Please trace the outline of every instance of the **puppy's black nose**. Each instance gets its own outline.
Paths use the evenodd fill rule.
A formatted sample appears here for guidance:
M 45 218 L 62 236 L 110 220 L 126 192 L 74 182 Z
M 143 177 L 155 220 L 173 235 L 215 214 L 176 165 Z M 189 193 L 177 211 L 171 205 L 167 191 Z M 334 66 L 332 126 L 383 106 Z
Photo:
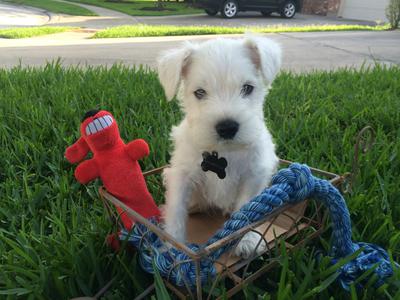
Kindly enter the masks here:
M 215 127 L 218 134 L 221 138 L 226 139 L 233 139 L 237 132 L 239 128 L 239 123 L 231 119 L 226 119 L 224 120 L 219 122 Z

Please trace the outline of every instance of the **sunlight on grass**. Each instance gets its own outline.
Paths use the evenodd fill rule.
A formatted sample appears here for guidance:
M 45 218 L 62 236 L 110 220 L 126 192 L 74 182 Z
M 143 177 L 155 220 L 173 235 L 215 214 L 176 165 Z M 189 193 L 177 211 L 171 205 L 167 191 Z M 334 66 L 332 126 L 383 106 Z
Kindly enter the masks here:
M 44 26 L 46 27 L 25 27 L 6 29 L 0 29 L 0 38 L 15 39 L 32 37 L 46 35 L 50 34 L 59 33 L 76 29 L 75 27 L 50 27 Z
M 39 8 L 55 13 L 60 13 L 72 15 L 87 16 L 96 16 L 97 14 L 87 9 L 80 6 L 68 3 L 56 1 L 57 0 L 4 0 L 11 3 L 30 6 Z
M 241 34 L 246 32 L 265 33 L 294 32 L 336 31 L 353 31 L 357 30 L 372 31 L 380 31 L 389 29 L 387 25 L 379 26 L 355 25 L 313 25 L 293 27 L 283 26 L 253 27 L 233 27 L 211 26 L 182 26 L 160 25 L 126 25 L 106 29 L 98 32 L 92 38 L 113 38 L 136 37 L 164 36 L 197 35 L 231 34 Z

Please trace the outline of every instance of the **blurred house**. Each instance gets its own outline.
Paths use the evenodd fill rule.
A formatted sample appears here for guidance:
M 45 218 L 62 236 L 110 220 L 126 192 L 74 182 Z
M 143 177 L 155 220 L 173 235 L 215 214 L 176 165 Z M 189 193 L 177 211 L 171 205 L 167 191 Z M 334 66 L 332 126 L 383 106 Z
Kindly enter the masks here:
M 327 15 L 342 17 L 348 19 L 386 22 L 385 9 L 389 2 L 389 0 L 302 0 L 302 13 L 308 14 Z

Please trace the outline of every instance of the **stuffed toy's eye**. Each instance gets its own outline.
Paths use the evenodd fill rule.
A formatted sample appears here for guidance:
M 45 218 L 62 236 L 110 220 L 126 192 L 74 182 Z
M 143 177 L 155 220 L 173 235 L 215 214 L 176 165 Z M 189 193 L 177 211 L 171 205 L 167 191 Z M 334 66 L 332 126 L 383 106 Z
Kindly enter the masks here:
M 201 99 L 206 95 L 206 91 L 203 89 L 196 89 L 198 90 L 194 91 L 194 94 L 196 98 L 200 100 Z
M 253 86 L 249 84 L 244 84 L 241 90 L 241 94 L 244 96 L 248 96 L 249 95 L 253 92 L 254 86 Z

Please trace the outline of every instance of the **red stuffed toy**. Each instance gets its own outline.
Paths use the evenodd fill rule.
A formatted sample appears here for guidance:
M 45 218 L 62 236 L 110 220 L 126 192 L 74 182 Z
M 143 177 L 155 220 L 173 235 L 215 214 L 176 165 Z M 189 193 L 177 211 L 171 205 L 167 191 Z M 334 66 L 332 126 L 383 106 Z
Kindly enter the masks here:
M 69 162 L 74 163 L 82 162 L 77 167 L 75 171 L 75 177 L 80 183 L 85 184 L 99 177 L 100 177 L 107 191 L 113 195 L 125 204 L 146 218 L 155 217 L 159 218 L 160 212 L 147 188 L 138 160 L 149 154 L 149 148 L 146 142 L 140 138 L 125 144 L 120 136 L 118 126 L 113 116 L 109 112 L 105 111 L 92 110 L 86 113 L 83 120 L 80 128 L 81 136 L 78 141 L 66 149 L 65 156 Z M 118 212 L 120 213 L 121 219 L 126 229 L 130 230 L 134 223 L 132 220 L 121 208 L 117 207 Z M 93 158 L 83 161 L 87 155 L 90 150 L 93 154 Z

